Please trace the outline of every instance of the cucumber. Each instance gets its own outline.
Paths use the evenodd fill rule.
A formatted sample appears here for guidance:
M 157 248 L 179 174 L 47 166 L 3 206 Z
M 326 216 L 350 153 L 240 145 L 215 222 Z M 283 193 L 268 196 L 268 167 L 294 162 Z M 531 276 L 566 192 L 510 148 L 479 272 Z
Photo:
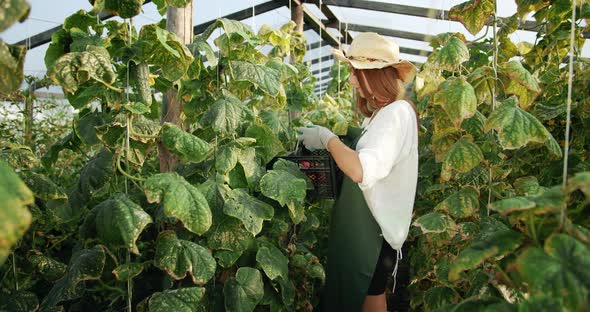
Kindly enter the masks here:
M 150 75 L 148 64 L 145 62 L 141 62 L 141 63 L 131 68 L 131 69 L 135 71 L 134 78 L 135 78 L 133 82 L 135 90 L 138 96 L 138 101 L 144 104 L 149 107 L 152 103 L 152 98 L 151 89 L 149 85 L 149 73 Z

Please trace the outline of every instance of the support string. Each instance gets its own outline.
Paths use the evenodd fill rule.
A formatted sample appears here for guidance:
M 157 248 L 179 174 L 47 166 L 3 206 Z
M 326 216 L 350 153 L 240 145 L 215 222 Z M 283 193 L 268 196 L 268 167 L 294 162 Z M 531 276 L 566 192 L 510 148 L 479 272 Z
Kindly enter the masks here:
M 572 96 L 573 76 L 574 72 L 573 65 L 575 44 L 576 10 L 576 0 L 572 0 L 572 12 L 570 36 L 569 66 L 568 79 L 568 90 L 567 105 L 566 124 L 564 148 L 563 180 L 562 185 L 563 189 L 565 189 L 567 185 L 567 175 L 569 152 L 570 127 L 571 125 L 571 112 Z M 568 204 L 563 203 L 560 215 L 560 228 L 562 228 L 565 222 L 567 205 Z

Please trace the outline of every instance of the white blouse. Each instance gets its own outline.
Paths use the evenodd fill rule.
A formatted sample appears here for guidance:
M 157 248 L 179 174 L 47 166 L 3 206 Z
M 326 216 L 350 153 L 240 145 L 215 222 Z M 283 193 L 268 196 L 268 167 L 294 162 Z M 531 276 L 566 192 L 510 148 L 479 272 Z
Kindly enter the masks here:
M 401 248 L 407 237 L 410 226 L 417 185 L 418 165 L 418 136 L 416 115 L 410 103 L 404 100 L 398 100 L 380 109 L 369 124 L 368 117 L 363 123 L 364 132 L 356 146 L 363 171 L 362 182 L 358 184 L 372 214 L 381 228 L 383 237 L 393 248 L 398 250 L 398 258 L 401 258 Z

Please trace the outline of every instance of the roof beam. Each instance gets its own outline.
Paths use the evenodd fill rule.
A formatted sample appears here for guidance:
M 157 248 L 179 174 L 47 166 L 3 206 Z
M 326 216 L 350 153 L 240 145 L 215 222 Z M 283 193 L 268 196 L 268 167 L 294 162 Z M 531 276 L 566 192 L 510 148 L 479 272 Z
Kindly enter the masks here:
M 340 44 L 340 40 L 332 35 L 330 32 L 328 32 L 326 27 L 321 20 L 317 18 L 310 12 L 308 8 L 303 7 L 304 15 L 304 21 L 309 25 L 319 34 L 322 39 L 327 41 L 331 45 L 334 47 L 338 47 Z M 291 0 L 297 5 L 302 5 L 303 0 Z
M 255 6 L 253 11 L 251 7 L 223 16 L 222 18 L 230 19 L 235 20 L 241 20 L 252 17 L 254 14 L 259 15 L 276 9 L 288 5 L 288 0 L 271 0 Z M 216 19 L 194 26 L 193 30 L 194 34 L 199 34 L 205 31 L 211 24 L 215 23 Z
M 348 31 L 365 32 L 375 32 L 385 36 L 387 36 L 406 39 L 419 41 L 430 42 L 435 36 L 418 33 L 409 32 L 384 28 L 363 25 L 353 24 L 348 24 Z
M 375 1 L 345 0 L 323 0 L 322 5 L 332 5 L 347 8 L 353 8 L 397 14 L 442 20 L 449 20 L 449 11 L 430 8 L 419 7 L 404 5 L 393 3 L 387 3 Z M 518 26 L 520 30 L 536 31 L 539 26 L 535 21 L 526 21 Z M 490 17 L 487 23 L 488 25 L 492 25 L 494 19 Z M 310 3 L 319 4 L 319 0 L 310 0 Z M 504 18 L 500 18 L 500 22 L 504 20 Z

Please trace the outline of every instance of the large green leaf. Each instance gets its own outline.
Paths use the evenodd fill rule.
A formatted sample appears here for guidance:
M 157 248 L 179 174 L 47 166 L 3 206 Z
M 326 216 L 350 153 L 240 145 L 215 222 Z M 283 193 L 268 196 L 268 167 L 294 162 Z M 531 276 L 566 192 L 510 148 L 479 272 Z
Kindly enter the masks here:
M 210 149 L 209 144 L 196 136 L 184 131 L 174 124 L 166 122 L 162 127 L 161 139 L 165 147 L 172 152 L 181 156 L 187 161 L 198 162 L 202 161 L 207 156 Z
M 249 82 L 257 88 L 271 96 L 276 96 L 279 94 L 279 90 L 281 86 L 280 81 L 281 76 L 279 71 L 273 68 L 263 65 L 250 63 L 243 61 L 230 61 L 230 65 L 233 77 L 235 81 L 245 81 Z
M 0 160 L 0 176 L 3 176 L 0 180 L 0 208 L 0 265 L 3 264 L 11 249 L 23 235 L 30 225 L 32 217 L 26 206 L 34 203 L 34 197 L 32 192 L 19 178 L 11 167 L 7 165 L 4 161 Z
M 111 247 L 115 247 L 130 248 L 131 252 L 139 255 L 139 251 L 135 243 L 138 237 L 148 224 L 152 223 L 152 218 L 137 204 L 123 194 L 117 194 L 102 202 L 93 208 L 85 221 L 86 231 L 92 232 L 96 231 L 97 237 L 107 245 Z
M 513 184 L 516 191 L 518 195 L 534 195 L 538 194 L 541 190 L 538 180 L 535 176 L 527 176 L 525 177 L 521 177 L 515 180 Z
M 80 191 L 84 196 L 89 197 L 97 193 L 103 192 L 108 187 L 108 183 L 114 175 L 113 162 L 113 154 L 104 148 L 83 167 L 80 174 L 80 178 L 78 186 Z
M 576 173 L 573 177 L 569 178 L 568 183 L 568 191 L 571 192 L 578 189 L 582 191 L 589 200 L 590 198 L 590 172 L 579 172 L 581 173 Z
M 168 312 L 172 311 L 179 312 L 198 312 L 199 303 L 205 294 L 205 288 L 199 287 L 186 287 L 188 288 L 183 288 L 154 293 L 149 300 L 149 312 Z
M 186 277 L 187 271 L 191 276 L 193 282 L 198 285 L 204 285 L 214 276 L 216 268 L 216 264 L 215 260 L 208 249 L 190 241 L 179 239 L 173 231 L 164 231 L 159 234 L 156 244 L 156 252 L 154 262 L 155 266 L 165 271 L 176 280 L 180 280 Z
M 132 262 L 130 263 L 125 263 L 118 266 L 112 271 L 118 281 L 126 281 L 132 279 L 141 274 L 144 268 L 144 264 L 140 263 Z
M 458 296 L 453 289 L 446 287 L 431 287 L 424 295 L 424 307 L 426 311 L 431 311 L 449 304 L 456 303 Z
M 424 215 L 420 217 L 413 222 L 413 226 L 420 227 L 422 234 L 433 233 L 440 233 L 445 232 L 448 230 L 453 230 L 457 227 L 453 219 L 446 215 L 437 212 L 433 212 Z
M 29 11 L 30 7 L 28 3 L 24 0 L 7 0 L 2 2 L 0 6 L 0 32 L 2 32 L 12 25 L 15 22 L 25 18 Z
M 289 213 L 294 223 L 297 224 L 302 221 L 304 216 L 303 209 L 303 205 L 306 194 L 306 189 L 307 185 L 305 180 L 296 177 L 286 171 L 280 170 L 269 170 L 262 178 L 260 182 L 260 186 L 262 194 L 279 202 L 282 206 L 286 205 L 289 209 Z
M 535 99 L 541 92 L 541 90 L 537 81 L 537 78 L 532 75 L 523 67 L 521 62 L 515 60 L 498 65 L 498 73 L 500 78 L 504 85 L 504 90 L 506 94 L 513 94 L 518 96 L 521 108 L 526 109 L 533 103 Z
M 433 102 L 434 104 L 441 105 L 455 127 L 458 129 L 463 121 L 465 119 L 473 117 L 477 110 L 477 99 L 473 87 L 469 84 L 464 76 L 458 77 L 451 77 L 441 84 L 438 92 L 434 95 Z
M 223 209 L 225 214 L 235 217 L 241 220 L 247 230 L 255 236 L 262 230 L 263 220 L 271 220 L 274 215 L 274 210 L 272 206 L 252 196 L 246 191 L 243 189 L 235 189 L 228 193 L 229 197 L 225 204 Z
M 236 218 L 226 216 L 223 217 L 214 224 L 208 234 L 208 247 L 219 251 L 215 255 L 219 260 L 219 265 L 223 267 L 230 267 L 237 259 L 248 247 L 253 236 L 250 232 L 246 230 L 242 223 Z
M 286 160 L 280 157 L 273 165 L 273 170 L 281 170 L 286 171 L 292 175 L 297 178 L 303 179 L 306 181 L 308 190 L 314 188 L 313 183 L 309 177 L 304 173 L 300 170 L 299 165 L 294 162 Z
M 452 264 L 449 273 L 449 280 L 454 281 L 458 280 L 462 271 L 473 269 L 481 264 L 486 260 L 492 258 L 499 259 L 508 253 L 514 250 L 520 246 L 523 240 L 523 236 L 520 233 L 507 229 L 496 231 L 485 236 L 481 235 L 479 239 L 474 240 L 469 246 L 462 250 Z
M 39 307 L 39 302 L 36 294 L 32 292 L 28 291 L 19 290 L 17 291 L 13 291 L 9 293 L 3 293 L 0 297 L 0 311 L 23 312 L 31 312 L 38 311 Z
M 68 266 L 68 270 L 64 277 L 57 281 L 53 286 L 42 302 L 41 311 L 47 310 L 57 305 L 61 302 L 78 298 L 82 296 L 84 287 L 79 283 L 89 280 L 97 280 L 101 277 L 105 263 L 105 254 L 104 247 L 98 245 L 91 249 L 85 249 L 75 253 L 72 257 Z
M 467 75 L 467 81 L 473 86 L 477 99 L 477 104 L 486 103 L 490 103 L 492 96 L 492 91 L 494 80 L 494 75 L 493 68 L 489 66 L 482 66 L 477 68 Z
M 260 272 L 256 269 L 248 267 L 242 267 L 237 270 L 235 278 L 231 278 L 225 283 L 223 291 L 226 311 L 244 312 L 252 312 L 256 306 L 262 299 L 264 295 L 264 286 Z
M 134 46 L 134 50 L 138 56 L 139 60 L 152 64 L 161 69 L 162 76 L 169 81 L 175 81 L 183 77 L 187 72 L 190 65 L 194 59 L 191 52 L 180 40 L 176 35 L 165 30 L 154 24 L 143 26 L 139 35 L 139 39 Z
M 257 252 L 256 256 L 256 260 L 267 276 L 272 280 L 276 279 L 277 277 L 281 277 L 288 280 L 288 265 L 289 261 L 287 257 L 276 247 L 272 244 L 268 243 L 260 247 Z
M 122 18 L 131 18 L 137 15 L 142 11 L 142 7 L 144 3 L 144 0 L 94 0 L 94 9 L 97 11 L 105 11 L 114 15 L 120 16 Z
M 85 52 L 70 52 L 60 57 L 55 63 L 48 74 L 54 83 L 61 86 L 66 94 L 70 94 L 76 92 L 81 85 L 89 81 L 95 81 L 112 88 L 112 84 L 115 82 L 116 74 L 113 70 L 109 53 L 105 48 L 93 46 L 87 46 Z
M 502 105 L 492 112 L 486 121 L 484 127 L 484 131 L 489 132 L 492 128 L 498 132 L 498 138 L 501 145 L 504 149 L 518 149 L 530 143 L 542 143 L 549 144 L 554 139 L 549 131 L 534 116 L 518 107 L 515 97 L 511 97 L 502 102 Z M 561 150 L 549 148 L 550 152 L 554 153 L 556 157 L 561 157 Z
M 469 136 L 464 136 L 451 147 L 444 158 L 441 175 L 441 179 L 448 181 L 452 176 L 454 170 L 460 173 L 465 173 L 476 167 L 483 159 L 483 155 L 481 149 L 475 144 L 474 144 Z
M 205 39 L 200 35 L 195 36 L 193 42 L 187 45 L 188 48 L 191 52 L 195 58 L 200 58 L 202 53 L 204 53 L 209 63 L 214 66 L 217 65 L 217 58 L 213 49 Z
M 468 186 L 463 188 L 459 191 L 453 194 L 440 203 L 434 209 L 444 211 L 448 213 L 454 218 L 465 218 L 470 217 L 479 212 L 479 194 L 478 190 L 472 187 Z
M 265 165 L 276 156 L 281 152 L 285 150 L 281 142 L 268 126 L 264 125 L 256 124 L 251 124 L 246 130 L 246 136 L 256 139 L 256 148 L 260 151 L 260 155 Z
M 201 119 L 201 123 L 205 126 L 211 126 L 215 132 L 225 135 L 229 135 L 234 133 L 236 129 L 240 126 L 243 106 L 239 99 L 228 92 L 224 92 L 223 96 L 216 101 L 205 113 Z
M 226 34 L 232 36 L 236 35 L 241 37 L 244 40 L 248 40 L 252 35 L 253 37 L 253 32 L 249 25 L 246 24 L 239 21 L 222 18 L 217 20 L 206 29 L 200 36 L 206 40 L 210 37 L 214 30 L 220 27 L 224 30 Z
M 212 215 L 206 199 L 197 188 L 189 183 L 182 177 L 176 173 L 160 173 L 152 176 L 145 181 L 144 188 L 148 202 L 155 202 L 162 203 L 163 212 L 166 217 L 173 217 L 179 219 L 189 231 L 200 235 L 206 232 L 210 227 L 212 223 Z
M 215 157 L 215 168 L 219 173 L 223 174 L 227 173 L 233 169 L 236 165 L 238 161 L 240 154 L 240 150 L 232 144 L 222 146 Z
M 26 50 L 27 50 L 25 46 L 10 45 L 0 40 L 0 92 L 6 93 L 8 94 L 19 88 L 23 80 L 24 75 L 23 72 L 23 67 L 25 59 Z M 13 2 L 14 0 L 6 2 Z M 2 21 L 1 17 L 0 21 Z
M 84 144 L 91 145 L 100 143 L 99 139 L 98 139 L 95 127 L 102 125 L 104 122 L 102 113 L 84 110 L 77 116 L 74 125 L 75 132 L 76 134 Z
M 239 151 L 238 161 L 243 169 L 244 174 L 249 188 L 251 189 L 258 190 L 258 185 L 261 178 L 264 173 L 264 168 L 260 164 L 260 160 L 256 152 L 255 148 L 251 147 L 247 147 Z
M 452 7 L 449 12 L 449 19 L 461 22 L 472 35 L 476 35 L 481 30 L 495 10 L 494 6 L 495 0 L 470 0 L 472 1 L 467 1 Z
M 462 63 L 469 60 L 469 51 L 463 39 L 456 35 L 447 33 L 442 35 L 442 37 L 440 41 L 444 44 L 440 50 L 436 51 L 434 57 L 434 61 L 443 69 L 453 72 L 459 70 Z
M 590 252 L 587 246 L 566 234 L 555 234 L 545 241 L 544 251 L 536 247 L 529 248 L 516 259 L 516 268 L 526 283 L 531 294 L 546 295 L 559 299 L 565 309 L 573 311 L 581 311 L 587 307 L 590 294 Z
M 28 187 L 32 190 L 35 196 L 36 197 L 44 201 L 55 200 L 62 200 L 68 198 L 66 193 L 54 182 L 50 179 L 43 175 L 36 173 L 32 172 L 24 176 L 24 181 Z

